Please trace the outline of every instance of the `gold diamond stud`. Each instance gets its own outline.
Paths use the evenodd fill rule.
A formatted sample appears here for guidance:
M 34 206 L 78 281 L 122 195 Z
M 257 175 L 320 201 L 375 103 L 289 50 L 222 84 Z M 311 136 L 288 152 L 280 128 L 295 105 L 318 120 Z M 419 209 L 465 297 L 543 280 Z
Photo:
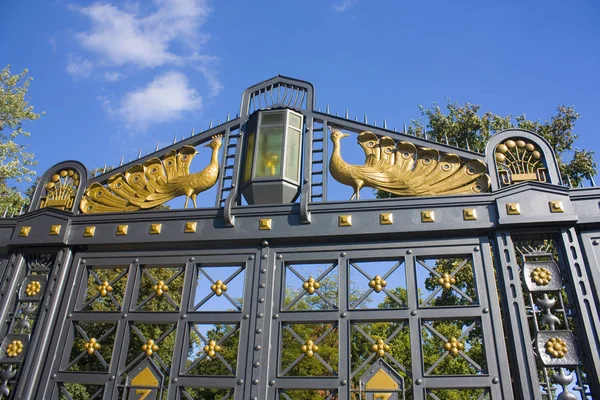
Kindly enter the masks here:
M 352 224 L 352 216 L 350 215 L 340 215 L 338 219 L 338 224 L 340 227 L 344 227 L 351 226 Z
M 507 214 L 510 215 L 519 215 L 521 214 L 520 205 L 519 203 L 507 203 L 506 206 Z
M 428 210 L 426 211 L 422 211 L 421 214 L 421 221 L 424 223 L 430 223 L 435 221 L 435 216 L 434 211 Z
M 58 235 L 60 233 L 61 229 L 61 225 L 52 225 L 49 232 L 49 235 Z
M 371 346 L 371 350 L 376 353 L 379 357 L 383 357 L 385 354 L 385 352 L 390 350 L 390 345 L 386 344 L 384 340 L 380 339 L 378 339 L 376 343 Z
M 159 346 L 156 345 L 153 339 L 149 339 L 146 344 L 145 343 L 142 347 L 142 350 L 145 352 L 146 356 L 150 357 L 153 353 L 154 352 L 159 350 Z
M 84 343 L 83 347 L 84 347 L 89 355 L 93 354 L 95 351 L 100 349 L 102 347 L 101 346 L 98 342 L 97 344 L 97 339 L 93 338 L 90 338 L 88 342 Z
M 195 233 L 197 229 L 197 222 L 186 222 L 184 228 L 184 233 Z
M 161 233 L 162 225 L 161 223 L 154 223 L 150 225 L 149 234 L 156 235 L 160 234 Z
M 128 225 L 119 225 L 117 226 L 116 235 L 121 236 L 127 235 L 128 231 Z
M 313 355 L 319 351 L 319 347 L 311 340 L 307 340 L 304 345 L 301 346 L 301 349 L 306 355 L 309 358 L 313 357 Z
M 214 358 L 218 352 L 219 352 L 223 349 L 220 345 L 219 346 L 215 340 L 210 340 L 207 345 L 206 344 L 203 348 L 204 352 L 208 355 L 209 358 Z
M 271 230 L 272 226 L 272 220 L 269 218 L 265 218 L 267 219 L 260 219 L 259 222 L 259 230 Z
M 96 228 L 95 226 L 86 226 L 84 229 L 83 237 L 94 237 Z
M 463 219 L 466 221 L 473 220 L 477 220 L 477 210 L 475 209 L 463 209 Z
M 563 213 L 564 211 L 564 209 L 563 202 L 559 200 L 554 200 L 556 201 L 550 201 L 549 203 L 550 211 L 553 213 Z
M 22 226 L 20 229 L 18 236 L 23 237 L 28 237 L 29 234 L 31 230 L 31 227 L 27 226 Z
M 308 277 L 310 278 L 305 282 L 304 282 L 302 286 L 309 294 L 313 294 L 316 290 L 320 288 L 321 284 L 312 277 Z
M 380 225 L 389 225 L 393 224 L 393 214 L 391 213 L 383 213 L 379 214 L 379 221 Z
M 444 349 L 449 352 L 452 357 L 454 357 L 458 356 L 459 352 L 463 350 L 464 350 L 464 344 L 458 341 L 455 337 L 451 337 L 449 341 L 444 344 Z

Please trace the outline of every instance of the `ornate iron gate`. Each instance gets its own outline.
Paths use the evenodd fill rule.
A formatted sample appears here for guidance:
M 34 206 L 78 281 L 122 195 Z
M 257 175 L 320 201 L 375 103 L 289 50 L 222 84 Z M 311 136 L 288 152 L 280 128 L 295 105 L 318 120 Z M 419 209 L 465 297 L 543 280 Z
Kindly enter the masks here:
M 484 154 L 354 121 L 315 110 L 311 84 L 279 76 L 248 89 L 243 96 L 240 116 L 105 174 L 90 178 L 84 166 L 75 162 L 58 163 L 43 175 L 28 213 L 0 219 L 0 399 L 440 399 L 592 399 L 599 396 L 600 354 L 598 307 L 600 223 L 600 192 L 595 188 L 570 188 L 562 184 L 551 149 L 540 137 L 517 129 L 493 136 Z M 327 200 L 329 176 L 353 188 L 357 199 L 363 186 L 385 189 L 404 198 L 336 202 Z M 215 184 L 215 208 L 152 211 L 152 207 L 183 194 L 191 204 L 202 203 L 200 193 Z M 348 165 L 340 156 L 342 139 L 359 131 L 357 138 L 366 155 L 365 166 Z M 201 173 L 190 174 L 190 164 L 199 144 L 208 144 L 211 161 Z

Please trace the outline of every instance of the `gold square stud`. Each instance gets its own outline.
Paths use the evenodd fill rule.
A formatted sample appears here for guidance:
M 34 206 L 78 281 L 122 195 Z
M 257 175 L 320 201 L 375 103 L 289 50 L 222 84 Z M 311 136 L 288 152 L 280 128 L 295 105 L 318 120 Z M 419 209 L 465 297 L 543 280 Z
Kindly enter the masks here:
M 268 218 L 264 218 L 266 219 L 260 219 L 259 222 L 259 230 L 271 230 L 272 226 L 272 219 Z
M 20 229 L 18 236 L 23 237 L 28 237 L 29 233 L 30 233 L 31 227 L 27 226 L 22 226 Z
M 559 200 L 554 200 L 556 201 L 549 201 L 550 211 L 553 213 L 563 213 L 564 211 L 564 209 L 563 202 Z
M 161 223 L 154 223 L 150 225 L 149 234 L 156 235 L 160 234 L 161 233 L 162 225 Z
M 186 222 L 184 228 L 184 233 L 195 233 L 197 228 L 197 222 Z
M 391 213 L 380 213 L 379 216 L 379 221 L 380 225 L 389 225 L 393 224 L 393 214 Z
M 521 214 L 520 205 L 519 203 L 507 203 L 506 206 L 507 214 L 510 215 L 519 215 Z
M 435 221 L 435 216 L 434 211 L 428 210 L 426 211 L 422 211 L 421 214 L 421 221 L 424 223 L 430 223 Z
M 94 226 L 86 226 L 84 229 L 83 237 L 94 237 L 96 227 Z
M 59 234 L 61 230 L 61 225 L 52 225 L 49 232 L 49 235 L 59 235 Z
M 341 227 L 351 226 L 352 224 L 352 216 L 350 215 L 340 215 L 338 221 L 338 225 Z
M 475 209 L 470 208 L 468 209 L 463 209 L 463 219 L 466 221 L 473 220 L 477 220 L 477 210 Z
M 128 229 L 128 225 L 124 225 L 126 224 L 122 225 L 119 225 L 117 226 L 116 235 L 121 236 L 127 235 Z

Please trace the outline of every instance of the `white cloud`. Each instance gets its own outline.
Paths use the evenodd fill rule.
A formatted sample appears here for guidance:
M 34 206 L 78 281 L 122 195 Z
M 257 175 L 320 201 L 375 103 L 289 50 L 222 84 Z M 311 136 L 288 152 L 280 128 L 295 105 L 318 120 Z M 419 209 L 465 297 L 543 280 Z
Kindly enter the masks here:
M 72 53 L 67 53 L 67 61 L 66 70 L 69 75 L 71 75 L 74 79 L 85 78 L 89 77 L 93 69 L 93 64 L 88 59 L 77 56 Z
M 335 11 L 340 13 L 344 12 L 358 4 L 359 0 L 343 0 L 336 2 L 333 6 L 333 7 Z
M 108 98 L 104 97 L 100 99 L 110 112 L 117 114 L 127 122 L 130 127 L 141 129 L 145 129 L 151 124 L 158 124 L 176 120 L 182 118 L 185 113 L 197 111 L 202 107 L 202 98 L 195 89 L 189 87 L 187 78 L 179 72 L 171 71 L 157 77 L 145 87 L 139 88 L 125 95 L 118 109 L 112 110 Z
M 53 54 L 57 52 L 57 45 L 56 38 L 53 36 L 49 38 L 48 41 L 51 46 Z
M 189 59 L 196 64 L 195 68 L 202 73 L 207 80 L 210 91 L 210 96 L 215 96 L 219 94 L 224 88 L 217 75 L 217 65 L 219 61 L 218 57 L 195 54 Z
M 116 71 L 110 71 L 108 72 L 104 72 L 102 76 L 102 80 L 109 82 L 116 82 L 123 78 L 123 74 Z
M 184 58 L 172 51 L 171 46 L 174 42 L 180 42 L 196 52 L 206 38 L 198 32 L 199 27 L 206 19 L 210 12 L 205 0 L 154 0 L 157 11 L 145 15 L 141 15 L 139 6 L 125 10 L 120 9 L 112 5 L 104 3 L 95 3 L 87 7 L 74 8 L 91 20 L 92 25 L 89 31 L 76 34 L 76 38 L 84 48 L 98 55 L 103 63 L 115 66 L 130 64 L 143 68 L 150 67 L 155 67 L 167 64 L 181 64 Z

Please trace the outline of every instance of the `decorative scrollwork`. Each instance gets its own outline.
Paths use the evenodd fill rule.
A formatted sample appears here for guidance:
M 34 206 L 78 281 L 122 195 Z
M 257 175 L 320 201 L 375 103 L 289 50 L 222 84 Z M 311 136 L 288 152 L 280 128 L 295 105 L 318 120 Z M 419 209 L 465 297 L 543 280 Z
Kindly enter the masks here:
M 45 187 L 46 191 L 46 195 L 41 198 L 40 208 L 48 207 L 55 208 L 62 210 L 72 210 L 78 187 L 79 187 L 80 179 L 79 175 L 75 169 L 64 169 L 53 175 L 52 176 L 50 181 L 46 183 Z
M 510 139 L 505 141 L 497 146 L 495 155 L 501 186 L 507 186 L 516 183 L 529 180 L 533 180 L 541 182 L 547 182 L 547 170 L 544 164 L 542 153 L 538 149 L 535 144 L 519 139 Z

